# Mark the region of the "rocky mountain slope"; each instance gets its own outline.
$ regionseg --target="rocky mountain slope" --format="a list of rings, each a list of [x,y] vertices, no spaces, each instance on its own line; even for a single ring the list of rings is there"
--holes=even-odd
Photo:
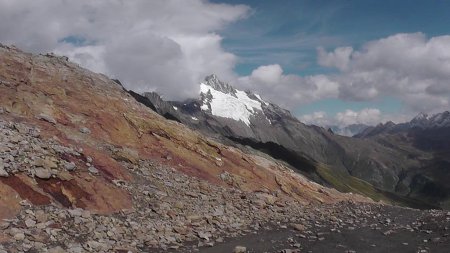
[[[300,122],[287,111],[274,104],[263,100],[259,95],[238,90],[218,79],[214,74],[205,78],[204,82],[200,84],[199,99],[180,102],[163,101],[156,93],[137,94],[130,92],[135,98],[167,118],[180,122],[217,138],[225,143],[249,146],[286,162],[310,178],[322,184],[332,186],[342,191],[351,191],[378,199],[414,206],[434,207],[447,207],[446,201],[449,197],[446,186],[431,178],[432,184],[437,183],[435,189],[430,191],[422,189],[427,187],[413,178],[421,177],[435,162],[431,162],[433,154],[410,145],[407,149],[399,143],[387,143],[374,138],[351,138],[337,135],[331,131],[315,126],[307,126]],[[445,124],[445,115],[431,117],[433,123],[426,123],[417,118],[410,124],[423,126]],[[437,175],[450,175],[447,171],[441,169],[442,164],[432,172]],[[364,130],[360,136],[370,132],[375,127]],[[425,138],[422,143],[430,143]]]
[[[450,188],[447,181],[450,180],[450,114],[448,111],[429,116],[425,114],[420,114],[409,122],[397,124],[389,122],[367,129],[356,136],[361,139],[375,141],[384,145],[398,148],[407,151],[411,160],[417,160],[421,166],[414,167],[408,170],[404,170],[401,176],[402,179],[397,186],[397,191],[403,191],[407,195],[439,202],[443,208],[450,208]],[[410,189],[406,189],[405,185],[414,185]]]
[[[361,138],[373,136],[383,134],[392,134],[411,131],[434,131],[442,129],[450,129],[450,111],[445,111],[447,112],[438,113],[430,116],[426,114],[422,113],[418,114],[415,118],[408,122],[396,124],[394,122],[390,121],[386,123],[382,123],[374,127],[369,127],[355,136]]]
[[[229,237],[260,229],[264,223],[301,224],[320,215],[321,219],[329,219],[333,209],[326,207],[342,201],[372,202],[365,197],[342,193],[311,182],[285,165],[267,156],[248,153],[217,142],[174,121],[167,120],[140,103],[127,93],[119,83],[84,69],[62,57],[51,55],[35,55],[23,52],[16,48],[0,45],[0,231],[0,252],[143,252],[173,249],[177,251],[194,250],[202,246],[212,246]],[[329,210],[318,214],[313,207]]]

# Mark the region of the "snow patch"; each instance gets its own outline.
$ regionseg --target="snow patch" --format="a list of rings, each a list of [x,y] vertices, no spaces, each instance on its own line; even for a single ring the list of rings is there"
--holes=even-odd
[[[206,111],[209,109],[207,104],[202,104],[204,105],[201,105],[200,109],[201,107],[201,110]]]
[[[177,111],[178,111],[178,108],[175,106],[173,106],[173,109]]]
[[[254,94],[263,104],[268,105],[268,103],[263,100],[259,94]]]
[[[195,117],[192,117],[190,118],[197,121],[199,119]]]
[[[261,102],[251,99],[246,93],[242,91],[236,90],[236,97],[229,94],[222,93],[203,83],[201,83],[200,87],[201,93],[205,94],[209,91],[211,92],[212,98],[210,102],[211,109],[211,113],[216,116],[234,119],[234,120],[244,122],[248,127],[250,124],[250,116],[254,114],[256,109],[262,111]],[[209,106],[203,104],[201,108],[203,110],[207,110]]]

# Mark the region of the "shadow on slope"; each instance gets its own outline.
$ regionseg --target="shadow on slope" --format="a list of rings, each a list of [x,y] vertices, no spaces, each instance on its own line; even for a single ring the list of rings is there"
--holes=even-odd
[[[257,142],[249,138],[242,139],[228,136],[228,138],[234,142],[251,147],[252,148],[267,154],[276,159],[282,160],[290,165],[298,171],[309,178],[321,184],[332,187],[342,192],[350,192],[360,194],[368,197],[376,201],[382,201],[388,203],[420,209],[439,209],[439,207],[435,205],[411,198],[400,196],[394,193],[381,190],[377,188],[365,181],[340,171],[332,169],[326,166],[304,156],[300,156],[295,152],[275,143],[269,142],[265,143]]]

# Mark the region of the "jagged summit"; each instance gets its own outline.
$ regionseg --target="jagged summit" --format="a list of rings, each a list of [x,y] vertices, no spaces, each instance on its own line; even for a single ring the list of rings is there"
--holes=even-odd
[[[421,113],[412,120],[410,122],[411,127],[430,128],[450,127],[450,114],[449,110],[444,112],[435,114],[430,116],[426,114],[422,113]]]
[[[413,120],[417,120],[428,119],[428,114],[424,113],[425,112],[420,112],[417,116],[413,118]]]
[[[232,95],[236,97],[236,89],[227,83],[224,82],[218,79],[218,78],[215,74],[211,74],[211,75],[205,77],[205,79],[203,83],[204,84],[211,87],[215,90],[223,92],[223,93]]]
[[[250,117],[254,117],[259,113],[263,114],[263,105],[267,103],[261,99],[259,95],[255,95],[251,93],[238,90],[230,85],[219,80],[216,75],[210,75],[205,78],[205,82],[200,83],[200,89],[201,107],[202,111],[208,112],[215,116],[233,119],[245,123],[248,127],[251,121]]]
[[[407,131],[414,129],[428,130],[444,128],[450,128],[450,111],[445,111],[445,112],[429,115],[425,113],[420,113],[409,122],[396,124],[394,122],[390,121],[383,124],[381,123],[374,127],[370,127],[355,136],[359,137],[367,137],[374,136],[380,134],[390,134]]]
[[[418,115],[412,119],[409,123],[412,127],[416,126],[419,127],[423,127],[428,124],[429,120],[429,118],[428,114],[421,112]]]

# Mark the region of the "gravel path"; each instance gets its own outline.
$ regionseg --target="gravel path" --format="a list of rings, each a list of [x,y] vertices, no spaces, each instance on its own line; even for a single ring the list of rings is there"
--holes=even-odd
[[[355,221],[365,220],[366,222],[354,222],[355,225],[348,224],[348,220],[342,223],[347,225],[340,225],[335,222],[318,223],[302,231],[297,230],[288,225],[285,229],[283,225],[272,226],[258,232],[249,234],[238,238],[226,238],[223,243],[218,243],[213,247],[200,249],[200,253],[232,253],[237,245],[246,247],[247,252],[284,252],[288,253],[299,252],[365,252],[369,253],[404,252],[439,252],[446,253],[450,252],[450,213],[435,210],[425,211],[386,206],[374,207],[375,211],[380,211],[380,215],[373,216],[367,213],[355,218]]]

